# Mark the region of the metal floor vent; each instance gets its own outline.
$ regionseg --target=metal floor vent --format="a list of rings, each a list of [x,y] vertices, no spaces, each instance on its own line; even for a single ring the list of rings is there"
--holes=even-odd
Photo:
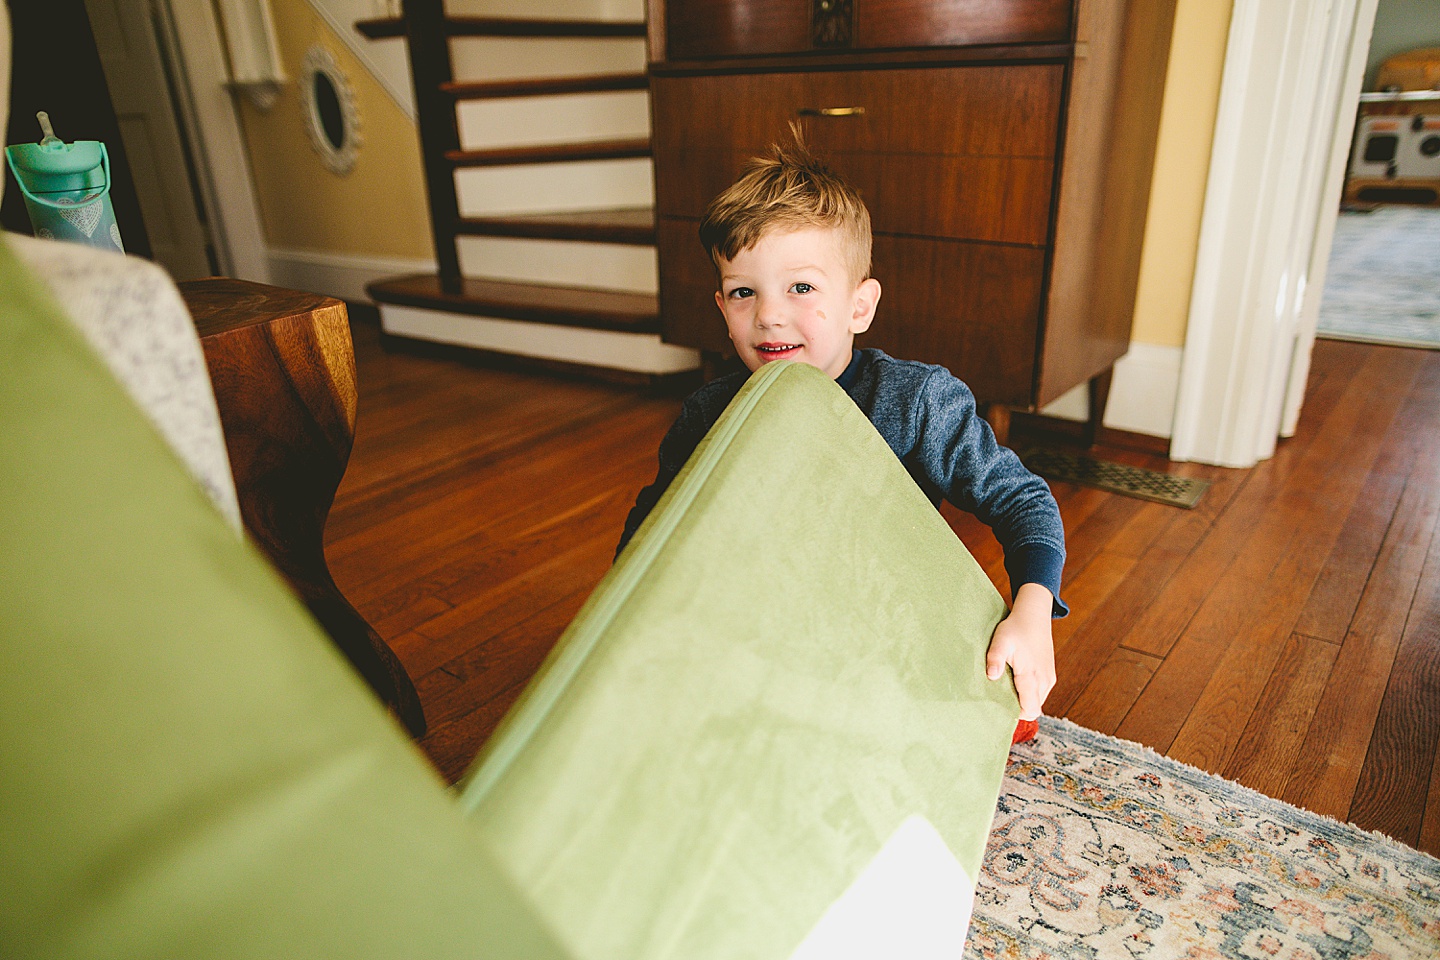
[[[1194,508],[1211,481],[1179,477],[1159,472],[1109,462],[1082,455],[1035,449],[1023,454],[1022,460],[1030,470],[1048,479],[1074,482],[1111,492],[1189,509]]]

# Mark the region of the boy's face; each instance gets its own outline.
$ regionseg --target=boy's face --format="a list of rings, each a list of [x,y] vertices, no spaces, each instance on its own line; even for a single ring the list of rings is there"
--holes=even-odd
[[[825,227],[765,232],[753,247],[740,251],[733,260],[719,260],[720,288],[716,297],[738,356],[751,372],[768,362],[784,358],[812,365],[833,378],[843,373],[850,361],[854,336],[869,328],[880,294],[880,285],[874,278],[858,281],[850,276],[839,231]]]

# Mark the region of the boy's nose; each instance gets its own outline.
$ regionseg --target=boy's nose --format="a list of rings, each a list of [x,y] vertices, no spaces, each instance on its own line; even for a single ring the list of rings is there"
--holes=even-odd
[[[755,316],[758,324],[763,327],[773,327],[783,324],[784,320],[782,305],[773,298],[757,297]]]

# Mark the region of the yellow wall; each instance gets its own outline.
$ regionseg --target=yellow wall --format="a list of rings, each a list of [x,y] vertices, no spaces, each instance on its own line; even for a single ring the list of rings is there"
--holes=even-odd
[[[1182,347],[1184,342],[1214,125],[1217,112],[1232,0],[1178,0],[1170,61],[1168,67],[1139,282],[1132,340],[1161,346]]]
[[[242,98],[242,117],[268,245],[277,248],[383,257],[432,258],[433,252],[417,128],[305,0],[270,0],[285,68],[290,78],[273,107],[263,112]],[[339,176],[326,169],[307,138],[297,83],[306,51],[314,44],[324,45],[339,61],[356,97],[362,141],[355,165],[347,175]]]

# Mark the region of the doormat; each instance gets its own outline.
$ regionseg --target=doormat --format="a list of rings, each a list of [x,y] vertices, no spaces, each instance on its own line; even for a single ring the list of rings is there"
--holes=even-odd
[[[1308,960],[1440,957],[1440,860],[1392,840],[1304,810],[1156,754],[1148,748],[1043,716],[1037,738],[1012,749],[979,880],[964,960],[1170,960],[1174,958]]]
[[[1022,460],[1031,471],[1047,479],[1073,482],[1111,492],[1188,509],[1194,508],[1209,485],[1210,481],[1175,476],[1160,472],[1110,462],[1083,455],[1034,448],[1023,455]]]

